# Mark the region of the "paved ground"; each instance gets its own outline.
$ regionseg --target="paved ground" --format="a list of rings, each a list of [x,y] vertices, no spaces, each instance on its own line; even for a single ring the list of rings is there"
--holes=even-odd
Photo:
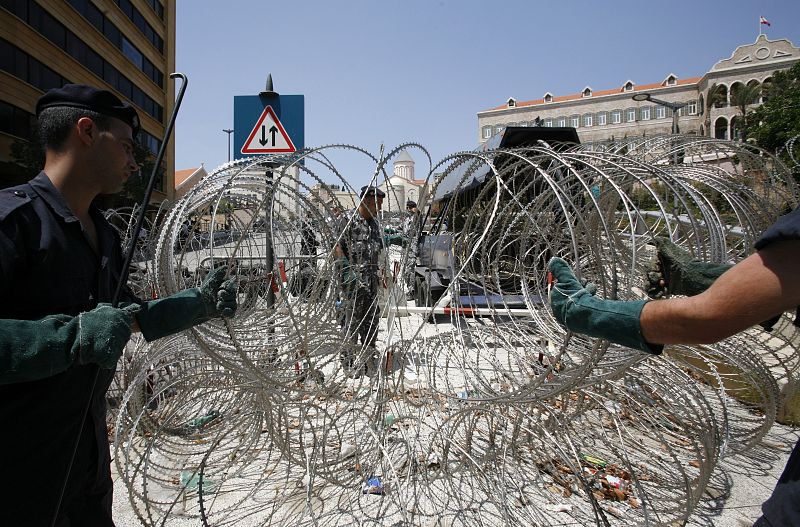
[[[715,471],[703,499],[687,525],[694,527],[740,527],[752,525],[753,521],[760,515],[760,505],[770,494],[784,466],[793,445],[800,435],[800,430],[775,424],[762,442],[755,448],[743,455],[737,455],[724,458]],[[136,517],[130,504],[124,484],[115,483],[115,521],[119,527],[132,527],[142,525]],[[192,527],[201,525],[199,521],[177,517],[166,524],[170,527]],[[570,520],[561,525],[578,525]],[[557,518],[558,512],[552,515]]]

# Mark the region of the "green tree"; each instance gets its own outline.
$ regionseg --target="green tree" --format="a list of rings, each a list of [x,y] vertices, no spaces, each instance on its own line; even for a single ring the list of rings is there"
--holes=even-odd
[[[719,108],[723,106],[727,103],[727,88],[723,85],[713,83],[706,94],[705,105],[705,127],[707,134],[713,137],[713,132],[711,129],[711,109],[715,107]]]
[[[748,133],[748,139],[761,147],[773,152],[780,150],[791,138],[800,134],[800,61],[788,70],[775,72],[772,77],[772,82],[765,86],[764,95],[766,100],[763,104],[746,115],[745,120]]]
[[[746,123],[747,106],[754,104],[758,101],[762,93],[762,85],[756,82],[742,86],[732,91],[731,96],[731,102],[739,111],[742,117],[740,122],[741,141],[746,140],[747,121]]]

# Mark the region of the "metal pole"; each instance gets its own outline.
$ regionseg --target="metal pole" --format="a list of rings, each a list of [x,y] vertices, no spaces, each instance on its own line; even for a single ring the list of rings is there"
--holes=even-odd
[[[226,133],[227,133],[228,139],[228,146],[227,150],[228,156],[228,162],[232,161],[231,160],[231,133],[235,132],[234,131],[233,129],[223,129],[222,131]]]

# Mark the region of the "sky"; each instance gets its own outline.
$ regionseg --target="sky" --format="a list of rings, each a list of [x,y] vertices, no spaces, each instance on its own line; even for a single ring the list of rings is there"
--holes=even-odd
[[[642,1],[592,1],[320,0],[271,1],[263,0],[177,0],[176,69],[190,79],[176,122],[176,169],[194,168],[203,163],[209,172],[228,160],[226,129],[234,128],[233,96],[254,95],[263,90],[268,72],[273,76],[275,90],[283,95],[303,94],[305,98],[305,146],[312,147],[341,143],[356,145],[377,154],[382,143],[389,149],[407,141],[423,144],[435,162],[451,154],[478,146],[477,112],[503,104],[510,96],[520,101],[540,98],[546,91],[558,95],[577,93],[589,84],[595,91],[617,87],[629,79],[638,84],[660,82],[671,72],[682,78],[704,75],[717,61],[730,57],[737,46],[756,41],[761,15],[772,23],[763,30],[771,40],[786,38],[800,46],[800,3],[796,0],[770,1],[675,1],[670,4]],[[359,164],[337,166],[355,188],[367,182],[372,175]],[[418,151],[412,151],[419,179],[429,168]]]

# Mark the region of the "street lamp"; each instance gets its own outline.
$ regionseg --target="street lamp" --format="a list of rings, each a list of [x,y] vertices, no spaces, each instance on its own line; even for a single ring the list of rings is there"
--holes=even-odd
[[[674,103],[654,98],[648,93],[640,93],[632,96],[632,99],[638,102],[650,101],[654,103],[671,109],[673,113],[672,130],[672,134],[679,134],[678,117],[678,110],[688,105],[688,103]]]
[[[223,129],[222,131],[228,134],[228,162],[232,161],[231,160],[231,143],[230,145],[231,138],[231,134],[235,131],[232,129]]]
[[[672,134],[675,135],[679,133],[678,118],[678,110],[688,105],[688,103],[674,103],[654,98],[648,93],[633,94],[632,99],[638,102],[643,102],[648,101],[664,107],[670,108],[673,112],[672,117]],[[677,138],[675,138],[675,145],[673,149],[673,164],[678,166],[678,157]],[[678,204],[678,198],[676,193],[673,197],[673,204],[674,210],[677,210]]]

